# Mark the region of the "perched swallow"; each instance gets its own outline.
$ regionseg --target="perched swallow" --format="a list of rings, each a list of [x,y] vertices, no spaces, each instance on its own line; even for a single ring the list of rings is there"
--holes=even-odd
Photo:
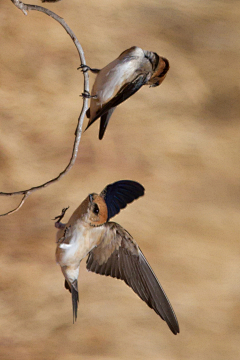
[[[142,185],[136,182],[128,180],[122,180],[106,186],[100,194],[93,193],[89,195],[74,212],[66,225],[60,222],[67,208],[63,209],[62,214],[54,219],[59,219],[54,225],[58,228],[57,237],[56,259],[61,268],[62,272],[65,278],[65,287],[72,293],[73,323],[77,318],[77,313],[79,297],[78,292],[78,279],[80,263],[83,258],[88,254],[87,265],[87,269],[98,274],[114,277],[118,279],[124,280],[127,285],[131,287],[136,294],[166,322],[173,333],[175,334],[179,333],[179,329],[178,322],[170,303],[165,293],[139,247],[130,234],[118,224],[109,220],[134,200],[144,195],[144,189]]]
[[[135,46],[121,53],[119,57],[100,70],[98,69],[92,69],[85,65],[79,67],[84,71],[89,70],[97,74],[91,93],[91,95],[82,95],[91,97],[90,107],[86,114],[89,119],[88,125],[85,130],[100,117],[101,118],[100,122],[99,139],[102,139],[110,118],[117,105],[118,105],[127,99],[135,93],[144,85],[150,85],[150,87],[155,87],[160,85],[164,79],[169,69],[169,63],[167,59],[153,52],[144,50]]]

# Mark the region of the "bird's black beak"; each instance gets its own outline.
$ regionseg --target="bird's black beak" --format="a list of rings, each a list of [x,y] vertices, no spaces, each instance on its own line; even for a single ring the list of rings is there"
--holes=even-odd
[[[156,87],[160,85],[160,82],[157,82],[151,85],[149,86],[152,87]]]

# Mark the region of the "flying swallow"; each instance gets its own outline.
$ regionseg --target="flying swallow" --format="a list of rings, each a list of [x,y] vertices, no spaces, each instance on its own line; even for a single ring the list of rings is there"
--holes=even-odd
[[[144,194],[144,189],[142,185],[137,182],[128,180],[122,180],[106,186],[100,194],[93,193],[87,196],[86,198],[74,212],[66,225],[60,222],[67,208],[63,209],[62,215],[58,216],[55,225],[58,229],[57,238],[56,260],[61,267],[62,272],[65,278],[65,287],[72,293],[73,323],[77,318],[77,313],[79,297],[78,292],[78,279],[80,263],[83,258],[88,255],[86,266],[89,271],[119,279],[124,280],[127,285],[131,287],[136,294],[166,322],[173,333],[177,334],[179,330],[178,322],[172,307],[165,293],[155,275],[136,242],[128,232],[118,224],[108,220],[117,214],[130,203]]]
[[[126,50],[119,55],[119,57],[100,70],[98,69],[92,69],[86,65],[79,66],[84,71],[89,70],[97,74],[90,96],[90,94],[83,94],[81,95],[91,97],[90,107],[86,114],[89,119],[88,125],[85,130],[94,122],[99,118],[101,118],[100,122],[99,139],[103,138],[107,125],[112,114],[116,107],[135,93],[144,85],[150,85],[150,87],[155,87],[160,85],[164,79],[169,69],[169,63],[167,59],[153,52],[144,50],[135,46]]]

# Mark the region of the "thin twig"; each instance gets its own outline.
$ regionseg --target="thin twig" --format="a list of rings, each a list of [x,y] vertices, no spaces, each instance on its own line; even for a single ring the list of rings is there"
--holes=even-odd
[[[4,216],[12,214],[16,212],[21,208],[24,203],[26,199],[30,194],[30,192],[26,192],[28,193],[25,193],[21,201],[17,207],[12,210],[11,210],[4,214],[0,214],[0,216]]]
[[[13,213],[20,209],[23,204],[27,198],[30,194],[36,191],[44,188],[56,182],[62,178],[73,166],[77,157],[79,145],[81,137],[82,131],[82,126],[86,111],[88,107],[88,99],[83,97],[83,106],[79,116],[71,158],[68,164],[64,170],[60,174],[54,178],[40,185],[32,187],[28,189],[14,192],[0,192],[0,196],[24,195],[19,205],[15,209],[8,212],[4,214],[0,214],[0,216],[5,216]],[[83,50],[78,40],[73,32],[66,23],[63,19],[53,12],[43,7],[35,5],[29,5],[22,2],[18,0],[11,0],[14,5],[18,8],[26,15],[28,11],[33,10],[42,12],[51,17],[55,20],[62,25],[73,41],[77,49],[80,59],[81,64],[85,66],[85,59]],[[89,92],[89,77],[87,72],[83,72],[84,80],[84,92]]]

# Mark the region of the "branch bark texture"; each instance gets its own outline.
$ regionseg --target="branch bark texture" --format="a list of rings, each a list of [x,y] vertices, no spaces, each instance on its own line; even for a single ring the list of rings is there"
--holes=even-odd
[[[59,173],[59,175],[52,179],[40,185],[34,186],[28,189],[12,192],[0,192],[0,196],[7,196],[22,195],[21,201],[15,209],[11,210],[6,213],[0,215],[1,216],[5,216],[13,213],[17,211],[21,208],[28,196],[34,192],[44,188],[56,182],[62,178],[73,166],[77,157],[80,142],[82,133],[82,126],[86,111],[88,107],[88,99],[85,97],[83,97],[83,105],[78,119],[78,123],[75,135],[75,138],[73,146],[72,154],[69,162],[63,171]],[[40,6],[27,4],[24,3],[19,0],[11,0],[14,5],[26,15],[32,10],[39,11],[49,16],[58,22],[65,30],[71,38],[78,52],[80,60],[81,65],[86,65],[84,53],[82,47],[74,33],[62,18],[50,10]],[[88,94],[89,90],[89,77],[87,72],[83,72],[84,80],[84,88],[83,92]]]

